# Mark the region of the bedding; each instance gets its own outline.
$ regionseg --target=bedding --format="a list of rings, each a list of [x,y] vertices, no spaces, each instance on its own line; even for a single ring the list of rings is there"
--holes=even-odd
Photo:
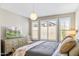
[[[37,42],[24,46],[17,49],[13,55],[14,56],[25,56],[23,55],[30,56],[50,56],[54,53],[58,46],[59,42],[55,42],[43,41],[37,41]]]
[[[26,55],[31,56],[50,56],[54,53],[57,48],[59,43],[57,42],[50,42],[46,41],[46,42],[40,44],[32,48],[27,51]]]
[[[39,41],[34,43],[33,43],[19,48],[17,49],[16,50],[13,54],[13,56],[24,56],[27,50],[29,50],[29,49],[42,43],[46,41]]]
[[[49,42],[43,41],[38,41],[36,42],[35,42],[31,44],[21,47],[17,49],[16,50],[13,54],[13,56],[26,56],[24,55],[29,56],[66,56],[70,55],[74,54],[72,55],[76,54],[77,55],[78,54],[79,56],[79,51],[78,53],[74,52],[79,50],[77,46],[77,48],[75,47],[70,51],[69,52],[71,53],[67,54],[69,53],[62,54],[60,51],[61,46],[63,45],[63,42],[53,42],[52,44],[52,41],[50,45]],[[51,48],[52,45],[53,48]],[[67,40],[66,42],[68,42]],[[71,41],[71,40],[70,39],[70,41]],[[79,42],[78,41],[78,43],[79,43]],[[78,46],[79,46],[79,45],[78,44]]]

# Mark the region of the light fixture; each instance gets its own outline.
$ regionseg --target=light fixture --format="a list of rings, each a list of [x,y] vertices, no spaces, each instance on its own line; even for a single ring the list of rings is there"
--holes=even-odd
[[[32,20],[36,20],[38,17],[36,13],[34,12],[32,12],[30,16],[31,21]]]
[[[30,15],[30,19],[33,20],[37,20],[38,16],[35,10],[35,7],[36,9],[34,2],[32,5],[33,9],[31,14]]]

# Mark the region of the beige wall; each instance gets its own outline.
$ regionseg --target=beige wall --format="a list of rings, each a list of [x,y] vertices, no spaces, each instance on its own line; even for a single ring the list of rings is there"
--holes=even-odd
[[[0,40],[1,38],[1,28],[2,26],[11,27],[16,27],[21,30],[22,30],[22,35],[24,36],[28,35],[28,21],[25,17],[17,15],[8,11],[1,9],[0,10]]]

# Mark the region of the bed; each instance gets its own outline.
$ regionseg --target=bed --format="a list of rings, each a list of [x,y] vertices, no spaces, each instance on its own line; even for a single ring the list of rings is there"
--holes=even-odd
[[[52,56],[55,51],[57,48],[59,44],[59,42],[55,42],[54,40],[54,42],[50,41],[38,41],[36,42],[35,42],[26,46],[21,47],[17,49],[13,55],[16,56],[24,56],[22,55],[29,56]]]
[[[54,53],[57,48],[59,43],[57,42],[51,42],[45,41],[47,42],[44,42],[32,48],[27,51],[26,55],[31,56],[50,56]]]

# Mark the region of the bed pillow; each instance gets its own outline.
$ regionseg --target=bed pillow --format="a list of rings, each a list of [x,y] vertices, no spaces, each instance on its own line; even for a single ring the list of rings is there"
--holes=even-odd
[[[69,56],[79,56],[79,43],[77,43],[75,47],[69,52]]]
[[[61,41],[61,46],[59,51],[61,52],[59,53],[65,53],[70,52],[68,51],[76,45],[76,43],[72,36],[66,36],[62,42]]]
[[[53,54],[53,56],[67,56],[69,54],[61,54],[60,51],[61,43],[60,43],[57,48]]]
[[[63,44],[70,41],[75,41],[73,37],[71,36],[66,36],[61,43]]]
[[[61,46],[60,51],[62,53],[68,53],[76,44],[76,42],[74,41],[70,41],[65,43]]]

